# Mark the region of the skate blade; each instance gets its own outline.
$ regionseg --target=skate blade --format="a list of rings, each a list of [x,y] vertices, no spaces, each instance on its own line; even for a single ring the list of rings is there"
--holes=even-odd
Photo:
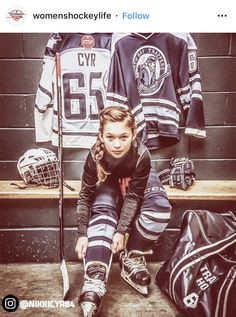
[[[135,284],[131,279],[127,278],[123,272],[121,272],[121,275],[122,279],[136,290],[143,295],[148,295],[148,286],[143,286]]]
[[[83,312],[83,316],[86,317],[90,317],[94,316],[94,315],[96,312],[96,308],[95,304],[94,304],[90,302],[84,302],[80,304],[81,307]]]

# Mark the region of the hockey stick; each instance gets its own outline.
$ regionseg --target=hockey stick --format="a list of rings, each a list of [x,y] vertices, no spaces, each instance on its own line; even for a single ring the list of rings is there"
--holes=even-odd
[[[60,268],[62,273],[63,283],[63,297],[64,301],[69,291],[69,278],[65,260],[64,255],[64,223],[63,202],[64,194],[63,187],[64,179],[63,156],[63,145],[62,122],[62,106],[61,83],[61,72],[60,53],[56,53],[56,78],[57,94],[58,128],[58,148],[59,170],[59,215],[60,237],[59,239],[60,243]]]

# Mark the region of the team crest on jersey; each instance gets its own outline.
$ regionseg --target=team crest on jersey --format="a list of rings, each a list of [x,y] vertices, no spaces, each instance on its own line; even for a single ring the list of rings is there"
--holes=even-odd
[[[84,35],[81,39],[81,45],[85,48],[89,49],[93,47],[95,44],[95,40],[92,35]]]
[[[159,91],[166,77],[168,77],[171,73],[170,65],[167,62],[165,56],[162,51],[157,48],[153,46],[145,46],[138,49],[134,55],[133,62],[133,66],[136,80],[140,96],[141,95],[151,95]]]

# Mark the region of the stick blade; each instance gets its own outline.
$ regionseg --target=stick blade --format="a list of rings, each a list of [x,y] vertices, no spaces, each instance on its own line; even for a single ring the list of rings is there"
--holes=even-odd
[[[63,282],[63,300],[65,300],[69,292],[69,278],[68,271],[66,265],[65,259],[63,259],[61,263],[60,268],[62,274]]]

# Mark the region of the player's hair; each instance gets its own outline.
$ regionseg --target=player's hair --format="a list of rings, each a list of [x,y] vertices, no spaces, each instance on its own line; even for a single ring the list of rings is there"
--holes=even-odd
[[[111,106],[103,109],[100,113],[100,123],[99,132],[95,146],[95,157],[97,169],[97,173],[99,181],[104,182],[110,173],[106,171],[103,167],[101,163],[102,157],[103,159],[105,149],[104,147],[104,143],[102,142],[101,137],[103,133],[104,127],[105,124],[111,122],[125,122],[126,127],[130,128],[133,134],[134,134],[136,127],[134,116],[132,115],[130,111],[120,106]]]

